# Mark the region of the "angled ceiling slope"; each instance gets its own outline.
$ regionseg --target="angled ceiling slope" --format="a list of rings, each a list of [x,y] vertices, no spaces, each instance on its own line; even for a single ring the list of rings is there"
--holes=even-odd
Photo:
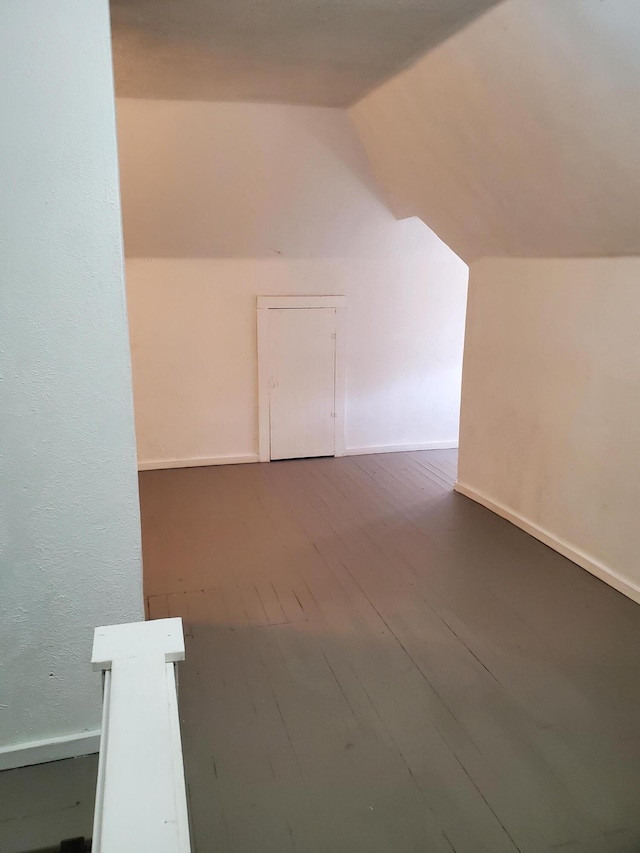
[[[338,106],[348,105],[495,4],[499,0],[111,0],[111,9],[116,90],[119,97],[223,101],[263,101]]]
[[[377,175],[397,216],[418,215],[468,263],[479,256],[614,256],[640,254],[640,2],[622,0],[507,0],[359,102],[350,112]]]

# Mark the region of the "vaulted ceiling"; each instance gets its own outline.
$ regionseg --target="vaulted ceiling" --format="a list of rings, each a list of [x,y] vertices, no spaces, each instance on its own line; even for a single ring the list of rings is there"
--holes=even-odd
[[[635,0],[507,0],[360,101],[351,112],[375,171],[397,216],[418,215],[467,262],[481,256],[563,257],[640,255],[640,3]]]
[[[116,95],[123,97],[201,100],[264,101],[340,106],[348,105],[496,4],[499,0],[111,0]]]

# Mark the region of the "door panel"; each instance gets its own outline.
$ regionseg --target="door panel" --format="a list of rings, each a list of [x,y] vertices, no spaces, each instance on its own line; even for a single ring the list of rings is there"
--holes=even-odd
[[[335,350],[336,308],[304,308],[300,309],[269,309],[270,418],[271,460],[279,459],[334,455],[335,441]]]

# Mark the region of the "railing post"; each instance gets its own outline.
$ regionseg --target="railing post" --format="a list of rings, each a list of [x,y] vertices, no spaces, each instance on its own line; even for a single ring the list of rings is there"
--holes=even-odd
[[[96,853],[137,853],[141,850],[151,850],[155,853],[190,853],[186,793],[177,704],[175,662],[185,659],[182,619],[174,618],[99,628],[95,630],[92,660],[93,668],[104,672],[104,705],[92,850]]]

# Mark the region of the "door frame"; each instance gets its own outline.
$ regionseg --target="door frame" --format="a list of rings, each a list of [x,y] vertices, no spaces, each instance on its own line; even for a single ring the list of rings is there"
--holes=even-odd
[[[270,309],[336,308],[335,378],[335,412],[334,453],[336,457],[345,455],[345,414],[346,376],[345,372],[346,332],[346,295],[327,295],[325,296],[257,296],[257,346],[258,368],[258,418],[259,462],[271,462],[270,453],[269,331],[269,317],[268,313]]]

